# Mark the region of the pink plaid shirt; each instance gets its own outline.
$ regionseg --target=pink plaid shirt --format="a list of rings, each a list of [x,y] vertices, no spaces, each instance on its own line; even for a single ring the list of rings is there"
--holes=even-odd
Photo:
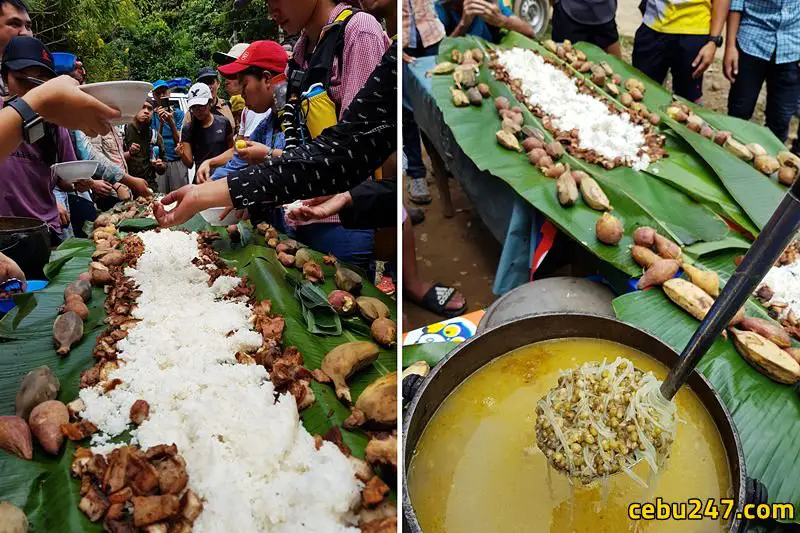
[[[358,92],[365,84],[391,43],[379,22],[372,16],[365,12],[358,12],[348,21],[345,29],[342,65],[339,65],[338,57],[334,59],[329,94],[337,108],[339,119]],[[307,68],[306,53],[307,39],[304,29],[293,50],[293,57],[302,70]],[[331,12],[328,23],[332,23],[340,13],[351,6],[345,3],[339,3]],[[341,223],[338,215],[325,218],[308,223]],[[287,220],[291,225],[296,224]]]

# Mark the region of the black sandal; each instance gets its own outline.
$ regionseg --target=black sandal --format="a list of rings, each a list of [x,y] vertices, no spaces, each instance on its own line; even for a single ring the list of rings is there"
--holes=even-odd
[[[450,319],[461,315],[467,310],[467,304],[465,299],[464,305],[457,309],[449,309],[445,307],[457,292],[455,288],[446,286],[435,282],[418,304],[421,307],[438,315]]]

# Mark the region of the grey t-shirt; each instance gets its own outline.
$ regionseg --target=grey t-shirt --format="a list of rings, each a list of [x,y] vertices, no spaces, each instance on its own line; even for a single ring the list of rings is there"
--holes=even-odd
[[[568,16],[578,23],[588,25],[599,25],[607,23],[614,20],[617,8],[617,0],[559,0]]]
[[[185,123],[182,129],[181,140],[190,144],[195,164],[199,166],[205,160],[215,157],[224,152],[228,149],[228,138],[232,136],[233,132],[231,124],[225,117],[218,115],[213,115],[214,121],[209,127],[205,128],[199,127],[195,132],[193,127],[196,123],[191,120]]]

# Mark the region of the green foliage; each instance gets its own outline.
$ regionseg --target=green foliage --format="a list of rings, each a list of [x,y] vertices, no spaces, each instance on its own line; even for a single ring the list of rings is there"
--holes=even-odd
[[[268,18],[266,0],[257,0],[241,11],[234,11],[231,0],[31,0],[30,5],[35,35],[48,45],[52,51],[73,52],[84,62],[90,82],[124,79],[152,81],[177,77],[193,78],[202,66],[213,65],[212,54],[216,51],[227,51],[233,43],[265,39],[279,39],[279,31],[276,24]]]

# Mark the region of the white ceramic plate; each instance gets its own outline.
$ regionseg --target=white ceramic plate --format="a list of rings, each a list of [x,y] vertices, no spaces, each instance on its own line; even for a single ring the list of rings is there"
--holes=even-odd
[[[232,210],[222,221],[220,217],[226,208],[216,208],[210,208],[201,212],[200,214],[208,224],[215,226],[226,226],[238,223],[241,219],[236,215],[236,210]]]
[[[132,121],[134,117],[139,111],[153,86],[151,83],[138,81],[113,81],[88,84],[80,86],[81,89],[104,103],[121,111],[122,116],[112,123],[116,125],[124,124]]]
[[[70,162],[57,163],[51,166],[51,171],[68,183],[83,179],[91,179],[95,172],[98,166],[98,161],[74,161]]]

